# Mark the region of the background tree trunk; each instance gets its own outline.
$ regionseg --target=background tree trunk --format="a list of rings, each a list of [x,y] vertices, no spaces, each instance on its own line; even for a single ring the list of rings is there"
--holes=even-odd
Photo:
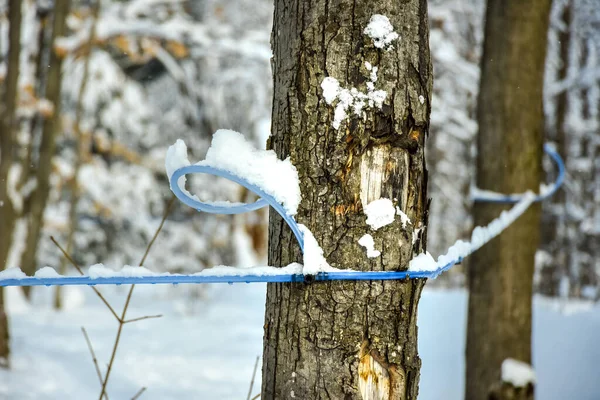
[[[425,227],[427,222],[426,173],[424,157],[424,145],[429,126],[432,74],[428,39],[427,4],[425,0],[368,2],[344,0],[328,1],[276,0],[272,35],[274,87],[273,122],[270,145],[281,158],[289,156],[298,170],[303,198],[296,218],[313,231],[329,263],[334,267],[364,270],[391,270],[406,269],[411,258],[425,247],[426,236],[424,228],[419,235],[414,229]],[[424,282],[420,280],[395,281],[268,284],[265,323],[262,399],[367,399],[417,399],[420,362],[417,352],[417,305]],[[370,75],[364,61],[379,67],[375,88],[387,91],[387,97],[382,108],[367,111],[365,118],[353,116],[336,130],[332,128],[333,108],[325,102],[320,84],[326,76],[336,78],[342,87],[364,91]],[[291,232],[277,214],[270,213],[269,264],[282,266],[303,259]],[[410,217],[412,224],[403,227],[399,219],[375,232],[368,227],[363,209],[367,203],[380,198],[390,198]],[[373,14],[385,14],[401,37],[390,51],[378,50],[363,32]],[[365,250],[357,241],[366,233],[371,233],[382,256],[367,259]],[[420,236],[413,244],[413,234]]]
[[[60,127],[61,101],[62,58],[58,56],[54,48],[55,38],[64,36],[66,32],[66,20],[71,0],[56,0],[54,10],[53,28],[50,43],[50,66],[47,78],[45,95],[54,105],[54,111],[53,115],[44,119],[43,125],[38,164],[35,173],[37,184],[36,188],[31,198],[29,215],[27,219],[27,231],[26,246],[22,255],[21,264],[22,270],[29,275],[33,275],[37,266],[37,250],[44,217],[44,213],[50,189],[49,180],[55,148],[55,138]],[[24,293],[29,297],[31,287],[23,287]]]
[[[21,20],[21,0],[10,0],[8,5],[9,21],[9,44],[7,64],[7,73],[1,98],[3,103],[0,107],[0,243],[0,262],[3,270],[6,265],[11,245],[14,226],[16,216],[14,206],[8,195],[9,191],[9,183],[8,178],[10,169],[13,163],[14,139],[17,122],[15,117],[18,99],[17,92],[19,73],[20,42]],[[10,351],[8,319],[4,307],[4,290],[0,287],[0,367],[8,367]]]
[[[567,199],[566,190],[563,185],[543,206],[542,221],[545,227],[541,234],[541,244],[552,256],[551,261],[541,266],[541,275],[539,293],[550,296],[559,296],[560,278],[570,276],[568,256],[569,252],[568,243],[564,233],[567,228]],[[547,136],[556,143],[557,150],[567,165],[568,161],[567,136],[567,117],[569,110],[569,90],[563,90],[556,97],[555,101],[556,107],[553,124],[547,127]],[[569,73],[569,65],[570,59],[569,54],[572,43],[571,37],[572,13],[572,6],[570,1],[566,1],[562,6],[561,19],[562,25],[558,33],[559,50],[558,55],[561,63],[556,73],[556,80],[560,81],[567,80]]]
[[[68,254],[72,255],[75,234],[78,227],[78,215],[77,210],[81,194],[78,178],[85,156],[89,151],[91,139],[91,133],[83,133],[81,127],[84,111],[83,99],[87,86],[90,70],[90,62],[93,50],[93,45],[96,39],[96,31],[101,4],[101,0],[96,0],[91,9],[91,16],[92,22],[89,31],[89,37],[83,48],[84,55],[83,64],[83,74],[78,93],[77,102],[75,113],[75,119],[73,123],[73,128],[75,136],[75,157],[73,177],[70,187],[71,193],[68,216],[68,228],[66,250]],[[55,286],[54,307],[58,309],[62,308],[62,290],[61,286]],[[68,261],[65,257],[61,257],[59,272],[62,276],[67,273],[67,265]]]
[[[543,121],[542,91],[549,16],[551,0],[488,0],[478,111],[479,135],[478,139],[477,182],[478,187],[503,193],[514,193],[529,190],[537,191],[541,180],[541,165]],[[499,381],[502,361],[509,357],[525,362],[531,363],[531,310],[534,257],[539,240],[540,206],[535,205],[501,235],[472,255],[468,273],[469,295],[467,342],[466,398],[479,400],[487,398],[493,384]],[[486,224],[508,207],[489,203],[476,203],[474,207],[474,221],[476,225]]]

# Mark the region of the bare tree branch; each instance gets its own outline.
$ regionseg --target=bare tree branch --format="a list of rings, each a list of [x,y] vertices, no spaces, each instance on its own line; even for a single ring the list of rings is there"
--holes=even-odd
[[[126,324],[143,320],[148,319],[152,319],[161,318],[162,316],[162,314],[157,314],[159,315],[153,315],[140,317],[127,320],[125,320],[124,319],[123,324]]]
[[[56,245],[63,254],[66,259],[72,264],[81,275],[85,275],[82,270],[74,260],[60,244],[56,240],[52,235],[50,238],[52,242]],[[94,286],[90,286],[92,289],[99,297],[111,312],[120,324],[121,323],[121,319],[113,308],[98,289]]]
[[[132,398],[131,400],[136,400],[144,393],[147,388],[146,387],[142,387]]]
[[[258,356],[257,355],[253,371],[249,389],[247,397],[247,400],[249,400],[251,399],[251,395],[254,383],[259,360],[260,357]]]
[[[95,367],[100,384],[102,384],[103,380],[101,372],[98,363],[97,358],[94,351],[90,340],[86,330],[84,327],[81,327],[82,332],[86,341],[88,348],[91,354],[94,366]],[[109,400],[107,393],[105,393],[104,396],[105,400]]]
[[[131,299],[135,285],[132,285],[128,293],[128,295],[124,305],[122,314],[119,320],[119,325],[107,371],[99,398],[101,400],[105,392],[107,384],[114,362],[125,320],[126,315]],[[143,265],[150,250],[163,227],[167,217],[174,203],[175,197],[173,194],[165,210],[162,220],[153,237],[149,243],[145,252],[139,264],[141,266]]]

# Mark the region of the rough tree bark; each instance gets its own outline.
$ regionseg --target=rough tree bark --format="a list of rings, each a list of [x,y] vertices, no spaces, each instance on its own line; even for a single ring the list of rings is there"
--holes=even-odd
[[[542,222],[546,228],[542,230],[541,239],[542,246],[549,251],[552,256],[552,261],[542,266],[539,292],[545,295],[558,296],[561,277],[569,276],[568,243],[565,236],[567,211],[566,206],[566,192],[563,185],[557,192],[543,207]],[[563,90],[555,97],[556,107],[554,125],[547,128],[550,137],[556,144],[557,150],[567,165],[567,127],[566,122],[569,109],[569,90]],[[572,5],[568,0],[562,7],[561,19],[562,25],[558,30],[559,52],[558,56],[560,63],[556,77],[557,81],[564,80],[568,78],[570,60],[569,53],[571,47]]]
[[[66,35],[66,18],[70,4],[70,0],[56,0],[54,8],[53,26],[50,44],[50,51],[49,70],[46,83],[45,97],[54,104],[54,111],[53,115],[44,119],[43,124],[38,163],[35,173],[37,184],[36,188],[30,200],[30,212],[27,218],[27,231],[26,246],[22,255],[21,264],[22,270],[29,275],[33,275],[37,266],[37,249],[43,222],[44,213],[50,188],[49,180],[52,160],[55,150],[55,138],[60,127],[62,60],[53,48],[56,38]],[[24,293],[29,297],[31,287],[23,287]]]
[[[15,118],[18,98],[17,91],[19,72],[21,18],[21,0],[10,0],[8,4],[9,22],[9,44],[7,61],[7,72],[2,91],[2,103],[0,107],[0,262],[1,270],[5,268],[11,246],[15,219],[15,210],[11,200],[8,195],[9,191],[8,174],[13,163],[14,139],[17,122]],[[4,290],[0,287],[0,367],[8,367],[10,354],[8,320],[4,307]]]
[[[426,234],[424,228],[427,223],[426,173],[423,148],[429,127],[432,74],[428,38],[427,1],[421,0],[371,2],[364,0],[276,0],[272,35],[274,88],[273,121],[270,145],[281,158],[289,156],[298,170],[302,197],[296,220],[311,229],[331,266],[364,270],[404,270],[413,256],[425,248]],[[417,307],[424,280],[269,284],[267,292],[263,363],[262,399],[417,399],[421,362],[417,352]],[[332,128],[334,110],[324,99],[320,84],[326,76],[336,78],[341,86],[366,92],[370,74],[365,61],[379,68],[375,88],[385,90],[388,94],[381,109],[369,109],[363,117],[352,116],[337,129]],[[291,232],[277,214],[270,213],[269,264],[280,267],[303,259]],[[363,209],[369,202],[380,198],[389,198],[410,217],[412,224],[403,227],[399,219],[375,232],[368,227]],[[375,48],[371,39],[362,32],[373,14],[387,15],[400,38],[389,51]],[[371,233],[382,256],[369,259],[358,241],[366,233]]]
[[[488,0],[478,110],[479,134],[478,138],[477,183],[478,187],[503,193],[515,193],[530,190],[537,191],[541,180],[541,166],[543,127],[542,93],[548,25],[551,0]],[[467,343],[466,398],[476,400],[487,399],[493,384],[499,382],[502,361],[509,357],[531,364],[531,348],[532,286],[534,267],[534,257],[539,241],[540,208],[538,204],[533,206],[507,230],[471,256],[468,280],[470,293],[468,312]],[[508,207],[489,203],[475,203],[474,208],[475,225],[485,225]]]

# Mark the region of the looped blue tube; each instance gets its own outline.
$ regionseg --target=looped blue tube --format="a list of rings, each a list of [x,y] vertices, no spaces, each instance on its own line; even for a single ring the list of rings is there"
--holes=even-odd
[[[271,195],[267,193],[259,187],[249,182],[245,179],[241,177],[219,168],[207,165],[190,165],[176,170],[172,175],[170,179],[170,188],[180,201],[189,206],[199,211],[218,214],[234,214],[243,213],[256,210],[269,205],[279,213],[291,229],[295,236],[303,253],[304,251],[304,241],[303,234],[300,230],[294,218],[288,214],[280,203]],[[229,205],[221,204],[217,205],[199,201],[191,197],[181,189],[177,183],[180,177],[192,173],[198,173],[209,174],[222,177],[234,182],[245,187],[259,196],[259,199],[253,203],[233,204]]]
[[[543,145],[545,153],[553,160],[557,167],[558,172],[556,181],[555,181],[550,189],[536,197],[535,202],[541,202],[553,196],[563,183],[565,178],[565,166],[563,161],[559,154],[547,143]],[[473,195],[471,199],[475,202],[482,202],[506,204],[513,204],[519,202],[524,196],[520,194],[505,195],[501,194],[487,195]]]

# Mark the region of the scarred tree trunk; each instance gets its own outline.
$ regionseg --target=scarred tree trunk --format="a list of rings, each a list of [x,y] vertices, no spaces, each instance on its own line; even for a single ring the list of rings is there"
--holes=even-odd
[[[551,0],[488,0],[478,110],[479,134],[478,138],[477,183],[478,187],[503,193],[516,193],[528,190],[537,191],[540,186],[543,125],[542,91],[549,15]],[[468,312],[467,345],[466,398],[476,400],[487,399],[493,385],[499,382],[502,362],[509,357],[531,364],[531,348],[532,286],[535,254],[539,240],[540,204],[533,206],[507,230],[471,256],[468,279],[470,292]],[[489,203],[476,203],[474,207],[475,225],[485,225],[508,207]]]
[[[330,1],[276,0],[272,35],[274,87],[273,123],[270,145],[281,158],[289,156],[299,172],[302,199],[296,219],[312,230],[332,267],[377,271],[406,269],[411,258],[425,248],[425,228],[427,219],[426,176],[424,146],[429,127],[432,75],[428,39],[427,4],[425,0],[393,1]],[[389,281],[269,284],[267,291],[263,364],[262,399],[417,399],[420,363],[417,351],[417,306],[424,282],[420,280]],[[335,101],[331,106],[325,99],[321,85],[325,77],[337,78],[341,87],[366,92],[373,75],[366,62],[378,67],[375,89],[387,91],[383,107],[366,107],[364,115],[356,116],[351,108],[338,130],[333,127]],[[303,259],[291,232],[277,214],[270,213],[269,264],[280,267]],[[392,223],[374,232],[366,223],[364,206],[380,198],[388,198],[411,218],[412,223],[403,227],[399,217]],[[400,38],[394,41],[391,49],[376,48],[364,31],[374,13],[387,16]],[[357,241],[366,233],[371,234],[381,255],[370,259]]]

